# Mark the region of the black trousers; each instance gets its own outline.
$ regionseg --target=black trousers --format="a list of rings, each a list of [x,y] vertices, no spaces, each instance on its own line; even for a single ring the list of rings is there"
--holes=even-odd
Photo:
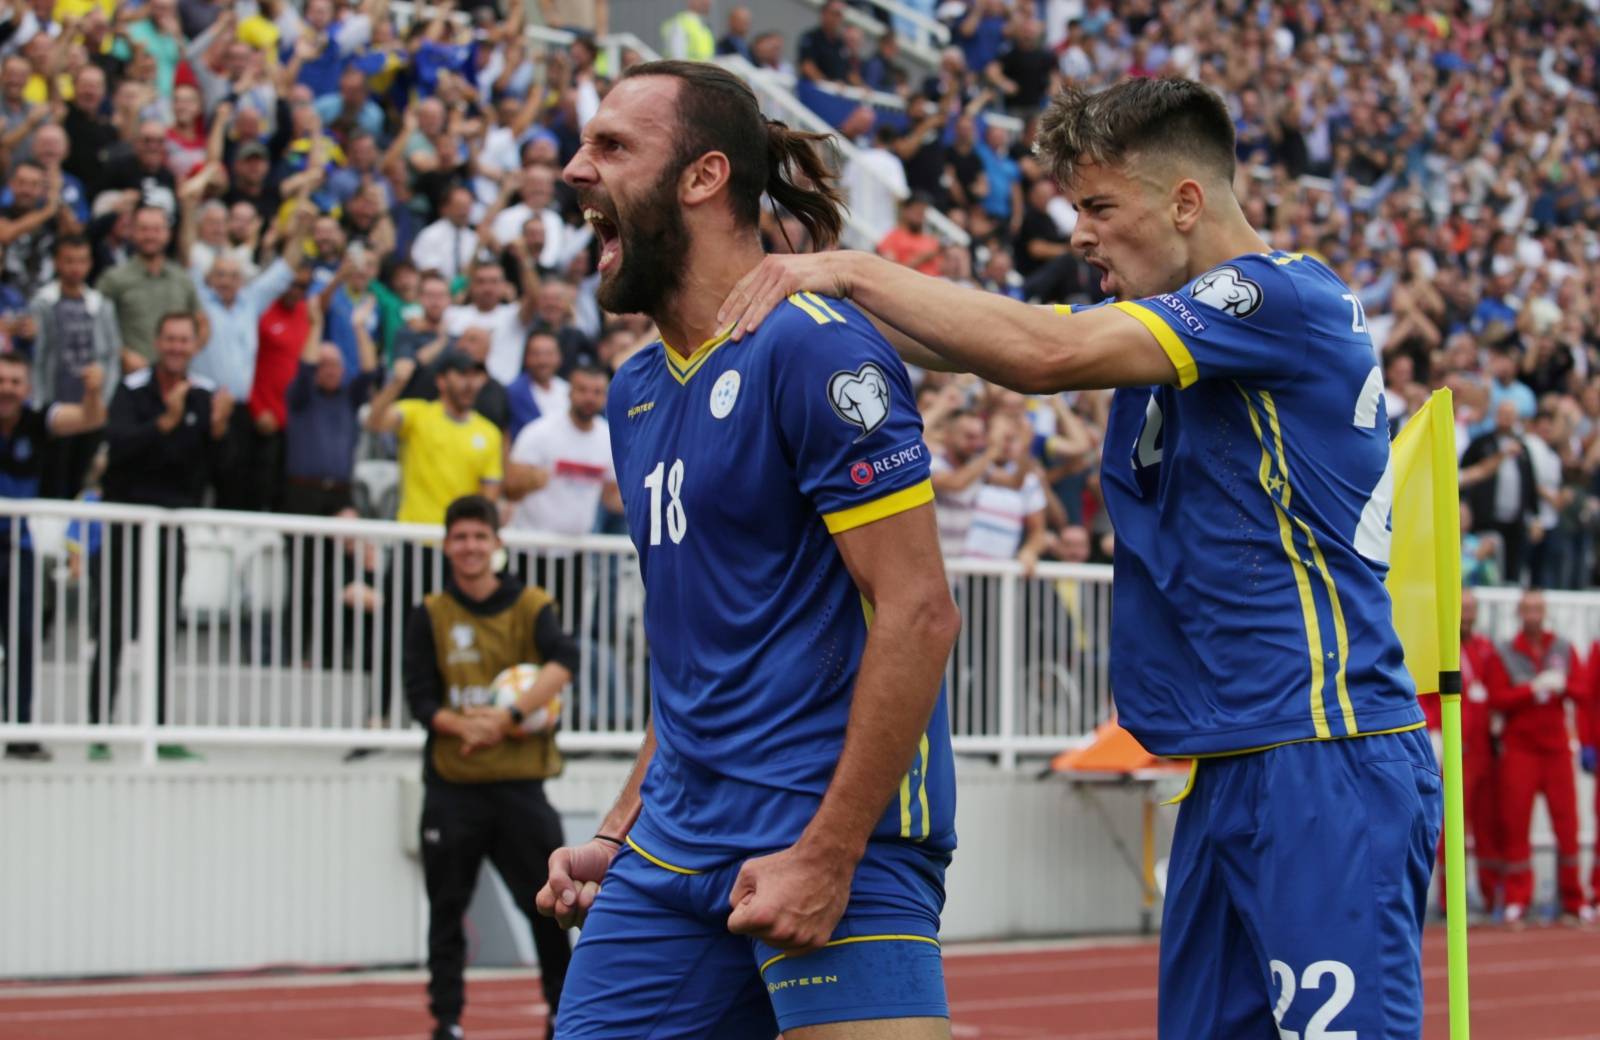
[[[216,508],[256,512],[277,509],[281,503],[283,487],[282,467],[284,450],[282,433],[264,434],[258,431],[245,403],[240,401],[230,414],[226,437],[231,444],[232,460],[229,465],[215,474]]]
[[[92,596],[90,625],[97,638],[90,678],[89,723],[101,721],[102,662],[109,656],[106,672],[110,692],[105,704],[108,722],[113,714],[118,690],[120,665],[125,637],[140,637],[142,620],[155,626],[157,669],[157,723],[165,722],[167,696],[167,628],[177,609],[178,590],[182,587],[185,563],[182,532],[164,528],[159,536],[158,575],[142,575],[140,563],[142,528],[135,524],[111,523],[106,549],[91,567]],[[143,620],[140,614],[140,583],[148,580],[157,582],[157,617]],[[102,608],[108,614],[108,625],[100,628]],[[125,602],[132,616],[130,629],[125,616]]]
[[[560,818],[545,798],[542,781],[533,780],[461,785],[430,778],[426,783],[421,825],[421,851],[430,912],[428,967],[430,1010],[436,1021],[446,1024],[458,1023],[465,1004],[464,983],[466,940],[463,923],[483,860],[488,858],[530,923],[540,965],[541,984],[550,1010],[546,1034],[553,1036],[556,1013],[572,951],[567,930],[537,911],[534,897],[547,880],[549,855],[564,843]]]
[[[49,438],[43,447],[44,463],[40,489],[40,497],[54,499],[73,499],[80,493],[94,456],[104,438],[101,430],[70,436]]]

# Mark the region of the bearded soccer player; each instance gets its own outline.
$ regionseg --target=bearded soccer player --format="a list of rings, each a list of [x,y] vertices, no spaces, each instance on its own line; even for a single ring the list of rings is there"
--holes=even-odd
[[[803,290],[847,297],[892,332],[904,355],[965,369],[1025,392],[1117,387],[1103,449],[1102,487],[1116,533],[1111,676],[1120,720],[1153,753],[1197,760],[1172,847],[1162,935],[1159,1034],[1164,1040],[1251,1040],[1317,1033],[1385,1040],[1419,1037],[1422,1018],[1420,937],[1441,810],[1441,781],[1395,630],[1386,589],[1391,479],[1381,374],[1358,298],[1316,258],[1272,250],[1247,222],[1234,192],[1234,129],[1222,100],[1192,80],[1139,78],[1095,94],[1064,92],[1042,116],[1037,151],[1079,213],[1072,243],[1100,272],[1109,307],[1043,309],[922,276],[871,256],[849,253],[770,259],[731,295],[722,312],[746,335],[776,301]]]
[[[739,1040],[949,1037],[938,937],[944,870],[953,848],[953,766],[941,674],[958,625],[938,549],[927,451],[904,366],[872,323],[850,304],[809,293],[782,302],[758,332],[734,343],[715,317],[730,289],[764,259],[757,225],[763,192],[799,219],[814,242],[833,242],[842,224],[837,196],[811,136],[766,121],[748,87],[714,65],[659,61],[629,69],[584,128],[580,149],[565,172],[601,242],[598,300],[607,311],[648,313],[663,337],[622,364],[606,405],[616,473],[647,591],[645,625],[651,648],[652,725],[628,784],[590,843],[556,852],[538,905],[564,922],[584,921],[556,1026],[560,1040],[702,1037]]]

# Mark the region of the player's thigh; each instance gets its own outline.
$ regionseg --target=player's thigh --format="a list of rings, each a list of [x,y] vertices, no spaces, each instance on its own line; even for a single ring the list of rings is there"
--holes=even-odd
[[[1170,855],[1161,929],[1157,1035],[1163,1040],[1279,1040],[1271,1017],[1265,967],[1233,905],[1220,848],[1234,822],[1228,816],[1237,796],[1239,763],[1223,760],[1200,764],[1193,789],[1180,808]]]
[[[829,1036],[875,1036],[864,1023],[902,1020],[949,1019],[938,930],[944,899],[943,878],[947,857],[907,843],[874,842],[856,869],[848,906],[825,949],[794,958],[758,941],[749,944],[777,1021],[789,1038],[797,1030],[821,1026],[837,1027]]]
[[[1233,849],[1231,887],[1266,969],[1280,1027],[1303,1037],[1349,1030],[1365,1040],[1416,1040],[1422,1030],[1421,933],[1442,814],[1442,783],[1425,734],[1413,732],[1284,747],[1262,754],[1261,792],[1252,844]]]
[[[728,933],[723,923],[699,912],[698,878],[672,874],[625,850],[616,858],[586,919],[566,977],[556,1031],[557,1040],[637,1040],[648,1037],[716,1037],[731,1040],[772,1040],[779,1030],[749,958],[749,940]]]
[[[426,784],[420,824],[420,844],[426,889],[435,909],[460,904],[463,909],[470,900],[482,863],[493,837],[495,828],[493,798],[478,785],[456,785],[439,781]]]
[[[783,1034],[784,1040],[949,1040],[952,1034],[949,1020],[944,1017],[861,1020],[787,1029]]]

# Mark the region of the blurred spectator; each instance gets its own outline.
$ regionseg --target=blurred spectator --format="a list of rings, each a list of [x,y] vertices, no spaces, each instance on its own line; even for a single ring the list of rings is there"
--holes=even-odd
[[[593,532],[602,500],[608,510],[620,513],[622,506],[612,462],[609,433],[603,413],[609,377],[604,369],[584,365],[573,371],[567,409],[551,411],[522,428],[515,438],[507,461],[505,481],[506,498],[515,504],[508,526],[518,529],[576,535]]]
[[[577,365],[594,363],[593,345],[588,336],[578,327],[574,310],[576,291],[572,285],[559,281],[547,281],[538,286],[535,327],[553,332],[561,349],[561,373],[565,378]]]
[[[0,246],[5,250],[0,267],[0,279],[13,288],[25,299],[30,298],[54,276],[53,263],[54,246],[58,235],[75,232],[77,221],[70,208],[63,205],[62,172],[58,169],[49,174],[36,162],[24,160],[13,164],[7,188],[10,201],[0,209]]]
[[[502,438],[499,429],[472,409],[473,401],[487,375],[484,364],[458,351],[448,351],[436,365],[437,401],[396,400],[416,367],[414,362],[403,360],[393,365],[393,376],[374,399],[365,424],[370,432],[396,434],[400,442],[401,491],[398,518],[402,522],[440,524],[449,501],[469,493],[497,499],[502,476]]]
[[[985,78],[1004,96],[1006,111],[1024,118],[1039,111],[1047,97],[1055,80],[1056,58],[1044,44],[1044,24],[1026,11],[1020,11],[1012,17],[1000,55],[984,67]]]
[[[859,85],[859,73],[855,71],[856,62],[845,42],[845,6],[842,0],[826,0],[821,9],[819,25],[802,34],[798,44],[797,61],[800,75],[808,80]]]
[[[287,512],[326,516],[336,515],[352,507],[352,476],[360,434],[357,414],[382,376],[370,336],[360,335],[363,367],[354,379],[345,380],[343,356],[337,348],[324,342],[321,312],[313,300],[307,305],[306,329],[298,364],[285,396],[286,410],[283,509]]]
[[[122,368],[129,373],[147,366],[156,358],[155,339],[158,323],[168,314],[185,313],[197,316],[196,346],[205,342],[209,333],[197,291],[188,271],[165,256],[172,233],[166,211],[154,206],[142,205],[132,213],[132,242],[136,255],[102,275],[96,288],[115,308],[122,345]]]
[[[875,240],[880,240],[895,227],[898,207],[910,194],[902,159],[891,150],[898,136],[893,127],[885,122],[875,129],[873,145],[858,150],[846,170],[844,180],[853,216]]]
[[[79,393],[77,401],[63,398],[41,408],[31,405],[30,369],[27,360],[15,353],[0,353],[0,499],[39,498],[49,442],[58,437],[84,437],[104,424],[106,417],[101,368],[92,362],[78,374]],[[38,579],[32,535],[24,518],[0,517],[0,648],[6,653],[6,668],[0,674],[0,721],[32,722],[35,609]],[[4,757],[47,762],[51,756],[36,742],[9,742]],[[16,688],[4,688],[14,668]]]
[[[234,399],[248,402],[253,392],[258,365],[260,321],[276,300],[290,288],[303,255],[303,238],[309,222],[298,208],[290,232],[285,236],[282,254],[262,272],[247,282],[237,260],[227,253],[216,258],[198,290],[209,325],[209,338],[191,366],[192,372],[227,390]],[[273,504],[279,464],[277,429],[272,423],[259,430],[256,417],[248,407],[233,410],[228,436],[232,442],[232,464],[218,479],[216,507],[226,509],[262,510]]]
[[[85,283],[92,264],[89,242],[80,236],[65,236],[55,243],[55,281],[43,286],[30,302],[30,313],[36,330],[32,367],[32,397],[43,409],[58,403],[82,400],[85,372],[97,368],[106,406],[121,379],[121,344],[114,309],[111,303]],[[98,431],[60,435],[45,442],[45,467],[40,490],[44,497],[70,499],[78,495],[84,475],[102,439]]]
[[[473,201],[472,191],[463,185],[455,185],[447,191],[440,218],[422,229],[412,246],[411,259],[420,271],[435,270],[453,280],[459,275],[465,275],[475,256],[478,245],[478,233],[470,224]]]
[[[1462,456],[1460,482],[1477,520],[1476,531],[1492,531],[1498,536],[1504,551],[1504,576],[1510,582],[1523,583],[1529,543],[1529,524],[1535,519],[1538,508],[1538,483],[1521,430],[1515,400],[1500,401],[1494,412],[1494,429],[1473,439]]]
[[[523,368],[507,388],[510,417],[507,435],[513,442],[525,426],[542,417],[565,413],[568,409],[570,390],[568,381],[558,375],[561,357],[556,335],[546,329],[535,330],[528,338]]]
[[[517,253],[522,273],[519,299],[515,302],[506,300],[509,291],[501,264],[483,263],[471,268],[468,284],[467,303],[447,308],[444,317],[444,331],[456,338],[470,329],[482,330],[489,337],[488,372],[492,378],[503,385],[512,382],[520,370],[528,328],[535,318],[539,304],[540,283],[527,264],[525,250]]]
[[[451,305],[449,282],[443,275],[431,271],[420,275],[418,293],[419,309],[398,332],[394,340],[393,360],[412,359],[420,368],[431,364],[447,346],[451,339],[445,327],[445,316]]]
[[[898,225],[879,241],[876,249],[880,255],[926,274],[937,276],[940,272],[940,256],[942,249],[940,241],[926,230],[925,224],[929,201],[926,196],[914,194],[900,205]]]
[[[729,10],[727,18],[727,30],[723,37],[717,41],[716,51],[717,55],[737,55],[754,64],[754,59],[750,45],[751,16],[750,9],[745,6],[735,6]]]
[[[126,375],[112,400],[106,434],[110,454],[104,480],[104,501],[179,508],[200,507],[205,489],[216,472],[228,466],[226,435],[234,402],[229,392],[189,373],[199,345],[199,322],[191,311],[177,311],[160,318],[155,325],[154,363]],[[164,721],[167,701],[167,637],[186,569],[182,529],[167,529],[157,549],[158,567],[154,574],[143,574],[141,547],[143,527],[137,523],[112,523],[105,566],[96,570],[98,600],[109,613],[109,629],[97,643],[91,670],[89,716],[91,724],[113,717],[125,634],[133,638],[155,629],[159,721]],[[136,609],[125,622],[126,606],[140,603],[140,582],[148,580],[157,583],[158,616],[146,619]],[[162,746],[159,753],[168,759],[194,757],[180,746]],[[91,747],[91,759],[109,758],[105,745]]]
[[[977,497],[990,470],[1000,462],[1006,447],[1003,438],[987,438],[985,419],[974,412],[962,410],[950,413],[943,421],[941,448],[931,459],[931,469],[940,542],[945,558],[952,559],[963,556],[973,523]]]
[[[512,420],[507,388],[491,375],[486,374],[476,381],[476,389],[471,402],[472,411],[486,419],[504,434]],[[474,365],[486,367],[490,348],[490,333],[483,327],[469,327],[454,339],[448,354],[464,357]],[[437,400],[440,393],[438,378],[445,358],[441,357],[431,363],[418,367],[402,391],[401,400],[414,399],[428,401]]]
[[[706,20],[711,10],[711,0],[685,0],[686,9],[668,18],[661,26],[662,56],[669,59],[696,61],[709,61],[716,52],[715,35]]]

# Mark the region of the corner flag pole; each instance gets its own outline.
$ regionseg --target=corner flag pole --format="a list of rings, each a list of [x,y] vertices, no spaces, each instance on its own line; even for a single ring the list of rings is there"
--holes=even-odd
[[[1448,973],[1450,1040],[1470,1040],[1468,986],[1464,801],[1462,766],[1461,676],[1460,669],[1460,568],[1459,498],[1452,396],[1448,389],[1437,392],[1430,434],[1433,478],[1436,598],[1443,757]]]

